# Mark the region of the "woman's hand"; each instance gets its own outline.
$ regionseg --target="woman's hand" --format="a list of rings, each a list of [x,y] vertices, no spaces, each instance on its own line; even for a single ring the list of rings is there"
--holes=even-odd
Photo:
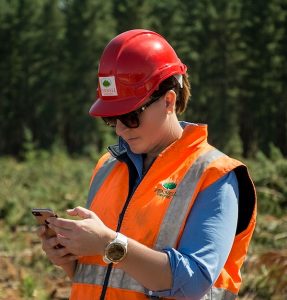
[[[116,237],[116,233],[105,225],[96,214],[89,210],[82,207],[78,207],[66,211],[71,216],[78,216],[83,220],[74,220],[59,218],[48,218],[49,225],[48,226],[57,233],[57,239],[52,243],[59,243],[64,246],[67,252],[77,256],[103,255],[106,245]]]
[[[57,233],[57,240],[54,244],[59,243],[64,246],[67,251],[77,256],[84,256],[103,255],[106,245],[115,238],[116,232],[107,227],[96,214],[89,210],[81,207],[78,207],[67,211],[70,216],[78,216],[82,220],[73,220],[53,217],[48,219],[49,227]],[[160,290],[171,289],[172,283],[172,274],[168,255],[164,252],[154,250],[129,238],[128,241],[128,254],[123,261],[118,264],[119,268],[126,272],[145,287],[154,290]]]
[[[63,247],[59,247],[59,243],[56,237],[47,237],[46,234],[46,226],[42,226],[38,229],[37,233],[40,238],[42,242],[42,248],[43,250],[46,254],[49,260],[54,264],[61,267],[71,279],[73,278],[76,264],[77,256],[71,254],[67,249]]]
[[[40,226],[37,232],[37,233],[40,238],[42,242],[42,248],[43,250],[46,254],[49,260],[54,264],[60,266],[70,264],[76,260],[77,260],[77,256],[73,255],[64,247],[59,247],[59,242],[56,237],[47,237],[46,234],[46,227],[44,226]]]

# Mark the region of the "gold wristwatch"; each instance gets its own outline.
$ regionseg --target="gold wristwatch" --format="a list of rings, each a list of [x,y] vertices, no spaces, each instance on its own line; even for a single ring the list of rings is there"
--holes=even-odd
[[[105,249],[105,252],[103,257],[103,261],[108,264],[112,263],[116,264],[123,260],[125,257],[127,253],[127,249],[128,243],[127,237],[122,234],[118,232],[117,233],[115,239],[108,244]]]

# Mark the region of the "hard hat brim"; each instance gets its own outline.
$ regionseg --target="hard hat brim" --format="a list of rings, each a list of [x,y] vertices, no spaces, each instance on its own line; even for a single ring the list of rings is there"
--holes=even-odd
[[[111,100],[112,101],[103,100],[99,98],[94,102],[89,111],[89,115],[93,117],[104,117],[122,115],[130,112],[135,110],[141,106],[148,100],[150,95],[148,95],[139,101],[138,98],[133,99],[129,98],[124,100],[115,101]]]

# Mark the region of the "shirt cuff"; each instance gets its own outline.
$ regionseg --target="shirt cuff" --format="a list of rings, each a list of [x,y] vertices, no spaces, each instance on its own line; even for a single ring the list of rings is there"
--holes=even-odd
[[[167,289],[169,290],[154,291],[148,290],[148,294],[150,297],[154,297],[155,299],[159,297],[168,297],[173,296],[172,289]],[[161,250],[166,253],[168,256],[170,264],[171,264],[171,249],[169,248]],[[170,266],[171,268],[171,272],[172,270],[172,266]]]

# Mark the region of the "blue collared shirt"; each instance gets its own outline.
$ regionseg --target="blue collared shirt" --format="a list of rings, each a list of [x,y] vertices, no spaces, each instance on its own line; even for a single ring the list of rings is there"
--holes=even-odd
[[[177,249],[171,248],[163,249],[167,254],[169,258],[173,278],[172,289],[163,291],[148,291],[151,296],[199,299],[204,296],[216,280],[227,259],[235,237],[238,217],[238,203],[239,195],[237,178],[234,172],[232,171],[221,178],[200,193],[198,195],[194,205],[186,223],[181,240]],[[126,142],[121,138],[119,138],[119,149],[128,151],[126,152],[137,171],[138,175],[134,185],[134,190],[144,177],[143,170],[143,156],[132,152]],[[181,126],[184,127],[187,123],[181,121]]]

